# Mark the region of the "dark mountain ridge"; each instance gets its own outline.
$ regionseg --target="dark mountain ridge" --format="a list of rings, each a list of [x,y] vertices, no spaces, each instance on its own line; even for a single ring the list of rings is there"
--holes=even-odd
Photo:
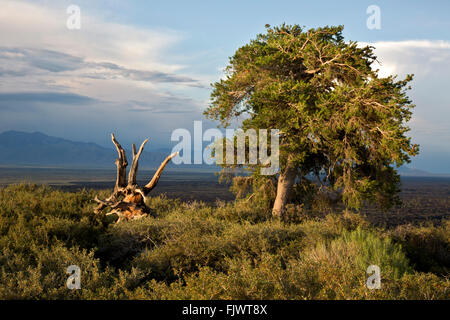
[[[0,134],[0,165],[29,166],[36,166],[87,167],[109,167],[114,166],[114,160],[117,156],[117,152],[113,146],[109,149],[94,143],[78,142],[56,137],[49,136],[40,132],[35,132],[31,133],[16,131],[7,131]],[[158,166],[168,154],[167,152],[157,151],[144,151],[140,159],[140,166],[151,168]],[[128,160],[130,162],[132,158],[130,150],[126,150]]]

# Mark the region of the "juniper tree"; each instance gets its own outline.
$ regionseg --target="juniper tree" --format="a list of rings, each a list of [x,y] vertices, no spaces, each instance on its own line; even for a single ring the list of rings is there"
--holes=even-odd
[[[212,85],[211,102],[205,113],[208,118],[220,121],[224,127],[229,126],[232,119],[244,115],[242,129],[279,129],[281,133],[280,142],[280,172],[274,177],[277,187],[272,212],[276,216],[283,216],[294,187],[315,184],[321,186],[316,190],[338,193],[345,206],[359,209],[365,200],[374,201],[384,207],[390,207],[398,198],[400,180],[396,169],[418,153],[418,148],[406,134],[410,130],[406,124],[409,120],[414,106],[406,94],[412,75],[398,81],[396,76],[381,77],[371,66],[377,59],[371,46],[360,46],[354,41],[345,42],[342,34],[343,26],[304,30],[300,25],[283,25],[276,27],[266,26],[266,32],[237,50],[225,70],[226,77]],[[261,165],[249,166],[254,176],[258,176]]]

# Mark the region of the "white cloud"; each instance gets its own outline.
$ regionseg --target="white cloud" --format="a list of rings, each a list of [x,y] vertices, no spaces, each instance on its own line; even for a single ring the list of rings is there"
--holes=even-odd
[[[30,68],[29,75],[46,75],[42,71],[46,65],[53,67],[57,65],[67,68],[62,76],[66,79],[62,79],[56,75],[51,75],[54,83],[63,82],[68,85],[66,78],[78,78],[72,84],[75,88],[78,81],[86,76],[90,78],[103,75],[107,78],[125,78],[135,81],[161,82],[164,75],[173,83],[183,83],[183,85],[193,85],[190,77],[178,73],[185,67],[170,60],[170,47],[183,39],[181,34],[170,30],[152,30],[114,23],[106,22],[96,17],[90,16],[88,12],[81,10],[81,18],[82,22],[80,30],[69,30],[66,26],[66,20],[69,16],[65,10],[35,4],[27,2],[6,0],[2,2],[0,13],[0,34],[2,41],[0,45],[4,48],[11,48],[10,52],[3,50],[3,58],[14,59],[18,61],[20,67],[24,70],[23,52],[33,57],[34,67],[41,65],[39,72]],[[0,71],[12,73],[17,70],[17,63],[7,64],[3,63]],[[75,72],[67,72],[76,58],[81,61],[76,61]],[[46,82],[46,79],[35,79],[39,82]],[[84,69],[82,73],[78,71]]]
[[[59,7],[53,2],[43,3],[3,0],[0,9],[0,94],[40,92],[45,93],[67,93],[92,98],[92,102],[87,105],[64,107],[64,98],[50,105],[37,101],[23,101],[15,103],[8,101],[0,102],[0,131],[9,129],[36,130],[64,137],[81,139],[115,129],[126,133],[125,141],[136,135],[160,134],[161,140],[176,126],[189,126],[191,120],[200,118],[204,107],[203,102],[208,94],[206,76],[193,76],[182,73],[185,68],[171,53],[171,47],[183,40],[183,33],[171,30],[155,30],[108,22],[81,7],[81,30],[70,30],[65,26],[68,15],[64,6]],[[10,113],[14,108],[21,113]],[[176,119],[176,111],[182,115]]]
[[[166,72],[173,72],[180,69],[181,65],[163,63],[164,50],[181,39],[181,34],[168,30],[160,31],[140,29],[135,27],[102,21],[82,10],[81,15],[82,26],[80,30],[69,30],[66,26],[66,21],[69,15],[63,10],[26,2],[6,0],[2,2],[0,13],[0,27],[3,46],[24,47],[34,47],[64,52],[75,56],[86,57],[93,60],[104,60],[134,68],[144,68],[156,69]]]
[[[380,75],[385,76],[392,74],[397,74],[404,75],[408,73],[413,73],[422,76],[426,74],[435,72],[442,73],[442,67],[447,70],[446,66],[441,64],[450,58],[450,42],[441,40],[432,41],[428,40],[409,40],[405,41],[383,41],[372,43],[360,43],[360,45],[370,45],[375,47],[376,54],[380,63],[375,62],[374,67],[380,69]]]
[[[450,98],[448,94],[450,86],[450,41],[434,40],[409,40],[407,41],[389,41],[361,44],[374,46],[376,55],[380,64],[374,63],[374,67],[380,69],[380,76],[397,75],[402,78],[407,74],[414,74],[414,79],[409,95],[416,106],[410,125],[411,129],[410,135],[413,137],[413,141],[420,144],[422,152],[418,159],[426,157],[428,152],[433,153],[450,150]],[[422,160],[422,163],[430,168],[433,158],[426,162]],[[450,172],[450,164],[445,171]],[[441,165],[441,170],[445,170]]]

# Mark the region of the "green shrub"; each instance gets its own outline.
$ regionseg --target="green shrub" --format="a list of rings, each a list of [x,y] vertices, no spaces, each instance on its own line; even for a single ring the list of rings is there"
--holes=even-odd
[[[390,232],[393,239],[401,244],[405,249],[407,255],[418,271],[435,273],[439,275],[450,275],[450,221],[445,221],[439,226],[424,226],[402,225]]]
[[[320,215],[310,215],[298,207],[293,207],[290,222],[272,221],[270,211],[256,201],[240,200],[228,203],[218,202],[213,206],[194,201],[184,203],[161,196],[150,198],[148,203],[155,215],[138,220],[116,224],[92,213],[95,204],[90,200],[97,194],[106,195],[108,191],[83,190],[78,192],[62,192],[45,186],[27,185],[16,185],[0,189],[0,299],[449,299],[449,281],[448,277],[450,222],[439,226],[420,227],[407,225],[389,231],[373,228],[363,216],[349,212]],[[66,289],[66,269],[70,264],[81,267],[81,290]],[[380,266],[382,289],[372,291],[366,287],[367,267],[373,264]]]
[[[62,243],[55,243],[51,248],[39,247],[35,245],[31,245],[27,254],[14,252],[10,249],[3,250],[0,254],[1,267],[0,278],[0,299],[68,299],[81,298],[84,290],[94,290],[98,287],[102,287],[102,282],[104,278],[109,276],[109,272],[99,270],[98,261],[94,257],[94,253],[83,250],[73,247],[69,249],[64,247]],[[82,276],[83,290],[68,290],[66,286],[66,281],[69,275],[65,272],[70,265],[78,265],[82,271]]]

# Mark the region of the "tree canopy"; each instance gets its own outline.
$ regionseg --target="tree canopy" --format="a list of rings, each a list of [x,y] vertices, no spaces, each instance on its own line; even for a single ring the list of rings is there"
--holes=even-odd
[[[396,202],[400,180],[395,168],[409,161],[418,151],[418,146],[411,143],[411,138],[406,135],[410,128],[405,124],[410,120],[414,106],[406,94],[412,75],[398,81],[396,76],[381,77],[371,66],[377,59],[371,46],[360,46],[354,41],[345,42],[342,34],[343,26],[327,27],[305,30],[301,26],[284,24],[276,27],[266,26],[266,32],[238,49],[230,59],[225,78],[213,84],[211,103],[204,114],[209,118],[220,121],[226,128],[232,119],[244,114],[246,118],[242,123],[242,129],[279,129],[281,133],[280,142],[280,172],[272,178],[278,181],[277,192],[273,214],[281,215],[296,186],[317,185],[316,191],[337,194],[347,207],[360,208],[365,199],[373,201],[387,208]],[[258,176],[260,165],[250,167],[254,177]]]

